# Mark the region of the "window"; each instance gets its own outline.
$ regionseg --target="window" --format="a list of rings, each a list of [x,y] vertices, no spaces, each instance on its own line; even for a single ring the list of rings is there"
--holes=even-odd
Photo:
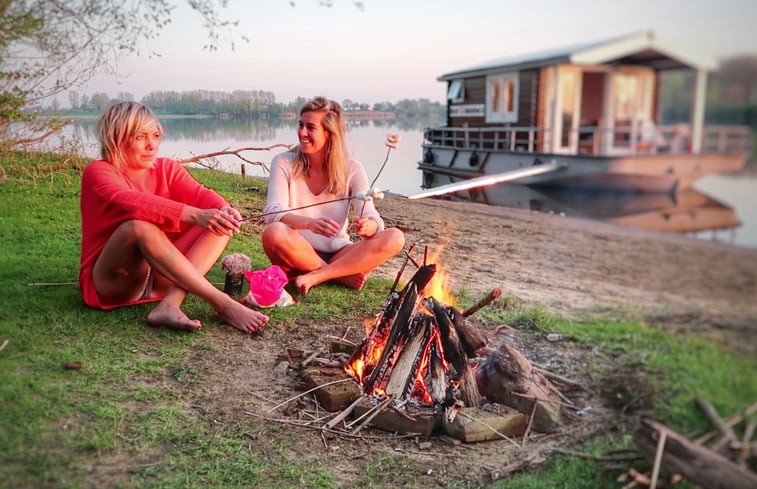
[[[518,96],[519,90],[517,73],[508,73],[488,76],[486,82],[486,122],[517,122],[518,118]]]
[[[451,80],[448,91],[447,98],[450,102],[456,103],[460,103],[464,101],[464,84],[463,80]]]

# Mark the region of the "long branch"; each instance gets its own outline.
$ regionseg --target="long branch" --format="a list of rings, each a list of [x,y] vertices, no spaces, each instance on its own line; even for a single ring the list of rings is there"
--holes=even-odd
[[[233,155],[250,164],[261,166],[267,171],[267,167],[265,163],[253,161],[249,160],[241,155],[240,153],[244,151],[269,151],[278,148],[284,148],[289,149],[293,146],[289,144],[278,143],[267,147],[251,147],[239,148],[235,150],[230,150],[230,149],[218,151],[178,160],[176,161],[181,164],[185,164],[197,162],[204,159],[213,158],[218,156]]]

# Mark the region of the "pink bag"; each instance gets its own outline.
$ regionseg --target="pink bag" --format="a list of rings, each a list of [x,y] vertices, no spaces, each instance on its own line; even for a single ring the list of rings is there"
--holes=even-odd
[[[285,295],[291,298],[284,288],[288,281],[286,274],[278,265],[272,265],[265,270],[245,271],[245,278],[249,281],[250,287],[246,302],[251,306],[269,307],[275,305]]]

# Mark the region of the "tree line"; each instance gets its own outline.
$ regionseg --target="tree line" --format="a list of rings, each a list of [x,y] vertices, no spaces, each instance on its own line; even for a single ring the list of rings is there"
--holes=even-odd
[[[237,90],[230,92],[197,89],[189,91],[153,91],[142,97],[139,101],[159,114],[182,115],[201,115],[217,117],[250,118],[260,119],[278,117],[284,114],[296,114],[307,100],[301,96],[287,103],[277,102],[274,92],[259,90]],[[371,104],[345,99],[340,102],[345,112],[374,112],[391,113],[399,117],[422,118],[441,116],[445,113],[445,105],[422,98],[420,99],[405,99],[395,102],[384,101]],[[70,109],[61,109],[58,103],[51,105],[47,111],[61,115],[99,114],[110,104],[120,101],[134,101],[135,97],[130,92],[118,92],[114,98],[105,92],[96,92],[89,95],[72,90],[67,93]]]
[[[731,124],[757,127],[757,56],[750,55],[732,57],[722,60],[717,70],[708,76],[705,121],[710,124]],[[693,95],[694,75],[690,70],[685,71],[675,71],[664,75],[662,89],[662,110],[663,120],[667,122],[681,122],[690,120],[691,99]]]

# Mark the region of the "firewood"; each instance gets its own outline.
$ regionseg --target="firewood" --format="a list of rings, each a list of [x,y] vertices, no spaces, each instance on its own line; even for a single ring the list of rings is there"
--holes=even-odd
[[[388,395],[394,395],[398,398],[403,399],[407,396],[414,385],[422,354],[426,348],[429,337],[430,329],[430,325],[428,321],[421,317],[416,323],[419,323],[417,328],[411,328],[414,332],[407,342],[403,344],[398,358],[393,366],[384,390]]]
[[[467,357],[462,344],[451,320],[447,313],[444,305],[432,297],[427,297],[424,302],[427,308],[433,312],[438,327],[441,335],[445,357],[452,365],[460,376],[462,375],[467,363]]]
[[[709,449],[694,443],[661,423],[644,419],[634,435],[635,442],[647,459],[652,461],[657,451],[658,441],[664,432],[666,440],[662,457],[662,465],[670,471],[679,473],[691,481],[708,489],[744,489],[757,487],[757,475]]]
[[[745,466],[748,459],[752,453],[752,449],[750,445],[750,442],[754,434],[757,424],[754,420],[750,420],[750,422],[746,426],[743,434],[742,441],[739,453],[737,459],[737,463],[742,466]]]
[[[482,308],[490,304],[495,300],[501,295],[501,291],[499,288],[495,288],[485,297],[480,300],[470,307],[465,310],[462,314],[467,317],[475,313]]]
[[[395,397],[390,395],[380,403],[376,407],[352,432],[354,434],[358,433],[373,419],[379,414],[383,411],[394,401]],[[350,427],[356,422],[362,418],[358,418],[354,422],[347,426]]]
[[[399,306],[395,315],[390,320],[391,327],[380,357],[370,374],[364,381],[364,389],[371,394],[378,385],[383,385],[386,377],[390,374],[394,363],[400,351],[401,346],[398,341],[404,330],[410,327],[411,323],[410,319],[416,308],[418,297],[418,291],[414,283],[409,283],[400,295]]]
[[[725,423],[711,403],[705,399],[700,397],[696,397],[695,401],[705,413],[718,431],[729,441],[736,441],[736,436],[732,429]]]
[[[445,421],[443,425],[445,432],[449,435],[467,443],[498,439],[504,439],[513,443],[512,437],[519,436],[525,431],[525,417],[522,413],[512,410],[496,414],[476,408],[465,407],[459,410],[454,419],[450,422]]]
[[[739,414],[731,416],[724,421],[726,425],[730,428],[734,427],[744,419],[754,414],[757,410],[757,403],[754,403],[745,409],[742,414]],[[704,444],[710,441],[714,437],[719,433],[716,431],[711,431],[700,437],[695,440],[695,443]]]
[[[487,345],[488,341],[486,337],[466,319],[465,314],[452,307],[448,307],[447,311],[468,357],[472,358],[478,355],[481,349]]]
[[[326,422],[325,428],[329,429],[333,429],[337,424],[345,419],[352,413],[356,406],[365,396],[360,396],[349,406],[333,418],[327,423]]]
[[[430,346],[430,356],[428,373],[425,380],[430,395],[435,404],[443,405],[448,403],[450,399],[450,392],[448,388],[448,382],[439,346],[435,343]]]

